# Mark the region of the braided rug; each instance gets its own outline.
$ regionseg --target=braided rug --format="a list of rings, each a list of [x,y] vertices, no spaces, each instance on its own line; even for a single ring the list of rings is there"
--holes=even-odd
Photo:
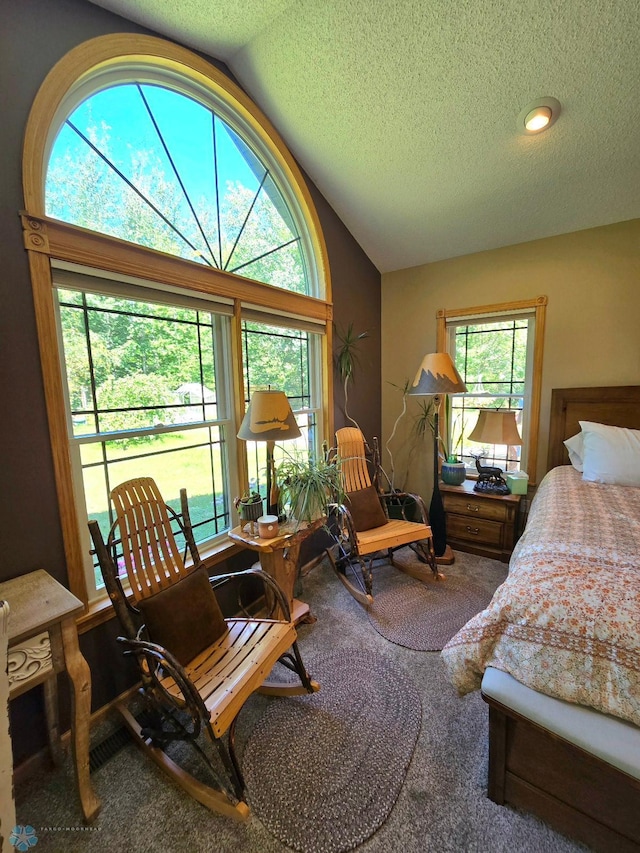
[[[318,693],[306,696],[273,699],[248,740],[243,757],[243,770],[247,784],[248,802],[255,816],[278,839],[292,849],[306,853],[342,853],[353,849],[373,834],[385,822],[401,790],[420,730],[422,710],[419,695],[412,680],[400,669],[375,652],[343,649],[314,657],[305,655],[305,666],[322,687]]]
[[[491,592],[475,581],[465,576],[447,575],[444,581],[428,580],[422,583],[397,571],[378,579],[374,568],[374,600],[367,612],[369,620],[377,632],[391,642],[404,647],[420,651],[439,651],[475,615],[486,607],[491,599]]]

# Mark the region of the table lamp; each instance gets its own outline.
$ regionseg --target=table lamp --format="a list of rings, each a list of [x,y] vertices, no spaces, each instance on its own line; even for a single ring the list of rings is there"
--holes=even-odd
[[[439,427],[439,409],[442,397],[449,393],[465,393],[467,389],[448,353],[433,353],[425,355],[422,361],[408,394],[416,396],[434,396],[434,479],[433,492],[429,510],[429,520],[432,531],[435,555],[440,564],[449,564],[454,562],[453,553],[446,540],[446,519],[439,487],[438,465]]]
[[[290,406],[289,401],[284,392],[270,389],[254,392],[237,435],[243,441],[265,441],[267,456],[266,473],[267,515],[278,515],[278,489],[276,481],[274,460],[273,456],[275,441],[290,440],[300,437],[301,433]]]
[[[516,413],[512,410],[493,409],[480,409],[478,415],[478,420],[468,439],[475,442],[487,445],[496,445],[517,446],[522,445],[522,440],[519,434],[515,418]],[[475,456],[478,473],[478,478],[473,491],[497,494],[509,494],[509,489],[502,476],[503,470],[496,466],[481,466],[480,461],[482,454]]]

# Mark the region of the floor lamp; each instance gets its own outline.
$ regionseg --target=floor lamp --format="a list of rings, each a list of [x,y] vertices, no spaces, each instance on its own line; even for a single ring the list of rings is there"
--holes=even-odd
[[[300,437],[301,433],[290,406],[289,401],[284,392],[275,390],[254,391],[237,436],[243,441],[265,441],[267,457],[266,469],[267,515],[278,515],[278,501],[279,491],[276,481],[274,460],[273,456],[275,441],[290,440]]]
[[[434,396],[434,407],[433,492],[429,510],[429,520],[432,531],[435,554],[438,563],[447,565],[454,562],[453,552],[447,544],[446,527],[446,519],[439,487],[439,473],[438,469],[439,447],[439,410],[442,397],[447,394],[465,393],[467,389],[458,372],[450,356],[446,353],[432,353],[426,355],[423,359],[408,394],[415,396]]]

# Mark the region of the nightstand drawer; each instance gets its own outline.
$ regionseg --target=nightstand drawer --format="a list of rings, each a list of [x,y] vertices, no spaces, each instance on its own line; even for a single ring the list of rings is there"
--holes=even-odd
[[[444,502],[447,512],[460,514],[466,516],[472,520],[476,518],[483,519],[487,519],[502,522],[507,518],[508,509],[508,505],[501,501],[481,499],[471,495],[445,494],[444,498]]]
[[[457,539],[471,543],[478,542],[488,546],[502,547],[503,527],[502,523],[492,521],[480,518],[471,518],[467,515],[463,516],[452,514],[447,514],[447,535],[452,539]]]

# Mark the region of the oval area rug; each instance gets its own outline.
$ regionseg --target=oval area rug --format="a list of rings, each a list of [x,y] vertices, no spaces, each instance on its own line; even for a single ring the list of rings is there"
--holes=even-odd
[[[371,836],[385,821],[399,795],[420,730],[422,709],[419,694],[411,679],[376,653],[345,649],[314,657],[305,654],[305,665],[322,687],[317,694],[273,699],[249,737],[242,760],[250,808],[261,822],[281,842],[302,853],[341,853],[352,849]]]
[[[367,612],[369,620],[377,632],[391,642],[414,650],[425,651],[440,651],[453,636],[474,616],[488,605],[491,599],[491,593],[464,576],[447,575],[446,580],[421,582],[397,573],[395,578],[378,591],[374,590],[374,600]]]

